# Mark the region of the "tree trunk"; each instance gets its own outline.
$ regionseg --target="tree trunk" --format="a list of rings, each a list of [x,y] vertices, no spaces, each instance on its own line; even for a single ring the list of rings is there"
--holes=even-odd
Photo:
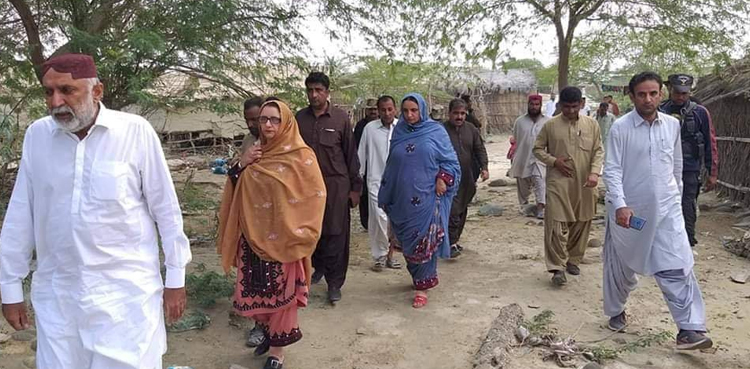
[[[506,306],[501,309],[498,315],[494,320],[489,330],[478,351],[474,356],[473,365],[473,369],[501,369],[506,367],[510,363],[512,356],[512,347],[518,344],[515,334],[516,329],[523,323],[524,314],[522,308],[516,303]]]
[[[568,26],[566,31],[563,30],[561,19],[555,20],[556,31],[558,40],[558,88],[561,90],[568,86],[569,79],[570,59],[570,54],[575,30],[579,21],[579,20],[572,17],[568,20]]]
[[[562,25],[562,20],[560,17],[556,17],[553,21],[555,25],[556,34],[558,42],[558,59],[557,68],[558,74],[557,78],[558,82],[558,93],[568,85],[569,65],[570,49],[565,32]],[[571,33],[569,29],[567,33]]]
[[[567,45],[564,40],[558,42],[558,54],[559,52],[558,61],[558,91],[560,91],[564,88],[568,86],[569,68],[570,50],[570,46]]]
[[[26,32],[29,49],[30,58],[35,68],[36,75],[40,82],[42,78],[41,69],[42,65],[45,61],[43,50],[43,46],[40,38],[39,29],[32,12],[26,1],[20,0],[9,0],[19,15],[21,19]]]

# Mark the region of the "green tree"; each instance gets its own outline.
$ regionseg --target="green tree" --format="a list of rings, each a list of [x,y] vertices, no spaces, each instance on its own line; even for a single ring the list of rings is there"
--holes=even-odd
[[[189,108],[194,110],[207,109],[223,114],[240,112],[235,100],[256,93],[276,93],[294,102],[304,99],[299,83],[300,73],[307,66],[302,57],[308,46],[298,27],[302,17],[297,7],[270,0],[0,0],[0,201],[7,200],[13,176],[6,175],[18,159],[25,124],[45,113],[40,80],[40,67],[49,56],[69,52],[80,52],[93,55],[97,63],[100,78],[105,86],[104,104],[115,109],[137,104],[143,114],[159,108],[168,109]]]
[[[545,67],[542,62],[536,59],[517,59],[510,56],[508,59],[502,62],[502,68],[506,71],[512,69],[526,69],[532,72],[536,78],[539,86],[552,86],[555,82],[557,78],[557,69],[555,65]]]
[[[714,55],[717,45],[723,53],[726,45],[734,45],[744,34],[748,21],[748,0],[703,0],[699,2],[684,0],[580,0],[574,1],[552,0],[363,0],[356,2],[341,0],[331,0],[332,5],[329,9],[346,25],[360,30],[375,41],[385,39],[407,49],[409,54],[455,59],[455,55],[462,55],[471,60],[486,59],[495,63],[507,56],[502,46],[503,42],[524,37],[531,48],[530,34],[540,29],[553,28],[556,35],[557,69],[559,88],[568,85],[576,32],[581,24],[587,23],[594,32],[605,36],[613,30],[627,29],[631,38],[645,33],[662,37],[656,40],[667,53],[683,53],[681,57],[696,58],[681,46],[695,41],[714,40],[708,51]],[[399,19],[400,27],[383,28],[368,20],[373,18],[382,19]],[[398,51],[393,47],[385,47],[391,52]],[[612,37],[611,42],[621,42]]]
[[[133,104],[146,108],[157,106],[183,106],[193,103],[199,96],[248,96],[266,82],[270,73],[281,73],[288,66],[299,62],[298,57],[306,42],[297,27],[301,16],[294,7],[284,6],[273,0],[72,0],[64,1],[42,0],[10,0],[1,3],[0,42],[0,68],[3,85],[11,84],[15,87],[38,88],[38,83],[29,78],[41,79],[40,66],[49,56],[66,52],[80,52],[92,54],[97,61],[100,77],[106,87],[104,103],[117,109]],[[208,105],[221,110],[216,100],[206,99]]]
[[[510,56],[508,59],[502,62],[502,68],[507,71],[511,69],[526,69],[533,72],[545,68],[541,61],[534,59],[517,59]]]
[[[444,99],[451,98],[443,89],[450,78],[451,69],[444,65],[435,63],[412,63],[399,60],[394,60],[388,57],[376,57],[368,56],[359,58],[356,63],[358,66],[354,72],[343,76],[341,80],[348,88],[341,90],[342,94],[351,102],[364,97],[375,97],[386,94],[393,96],[397,101],[408,92],[417,92],[429,99],[433,97]]]
[[[571,58],[571,80],[578,83],[600,83],[609,79],[617,78],[622,79],[644,70],[653,70],[665,76],[676,72],[691,73],[697,76],[705,74],[718,67],[722,67],[730,63],[729,53],[735,45],[727,40],[709,38],[706,34],[695,35],[690,42],[681,42],[671,31],[659,29],[637,32],[624,28],[605,33],[589,33],[578,38],[573,46],[576,52]],[[628,62],[622,65],[616,65],[612,62],[619,58]]]

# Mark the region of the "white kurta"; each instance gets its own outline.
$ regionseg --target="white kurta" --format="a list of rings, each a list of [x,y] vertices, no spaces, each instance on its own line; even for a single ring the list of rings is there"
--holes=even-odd
[[[513,129],[513,134],[516,144],[516,149],[511,166],[511,176],[515,178],[528,178],[534,176],[540,176],[544,178],[546,174],[546,166],[535,157],[532,153],[533,148],[538,135],[544,125],[550,118],[543,116],[539,116],[536,122],[527,114],[516,119]]]
[[[615,121],[609,133],[603,179],[607,188],[606,201],[608,216],[606,242],[611,242],[618,258],[629,268],[639,274],[652,275],[661,271],[680,269],[687,273],[693,266],[693,255],[688,241],[681,209],[682,171],[682,158],[679,121],[672,117],[659,112],[657,120],[650,125],[634,110]],[[636,216],[646,219],[644,230],[627,229],[616,225],[615,210],[626,206],[632,208]]]
[[[184,287],[185,266],[191,259],[189,244],[184,233],[180,208],[159,139],[149,122],[139,116],[106,109],[102,104],[95,124],[83,140],[60,129],[49,116],[32,123],[26,133],[18,175],[0,236],[0,288],[4,304],[23,302],[22,281],[27,275],[32,254],[36,250],[38,268],[33,275],[31,301],[35,309],[38,334],[37,366],[41,368],[161,368],[161,357],[166,350],[166,337],[162,308],[163,283],[161,278],[156,223],[161,237],[166,267],[166,288]]]
[[[368,231],[372,256],[377,259],[387,255],[389,247],[388,236],[388,219],[386,214],[378,205],[378,194],[389,151],[390,141],[396,122],[395,120],[389,127],[385,127],[379,119],[367,124],[364,129],[358,152],[360,164],[360,175],[367,173],[367,180],[366,187],[368,192],[369,208]]]
[[[556,102],[553,100],[551,100],[546,103],[545,108],[545,113],[544,115],[549,118],[553,116],[556,110]]]

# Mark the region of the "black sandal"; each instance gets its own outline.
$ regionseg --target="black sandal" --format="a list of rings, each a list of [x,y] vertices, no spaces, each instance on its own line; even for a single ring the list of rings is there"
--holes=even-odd
[[[265,338],[262,343],[257,346],[254,351],[254,355],[257,356],[261,356],[267,353],[270,349],[271,344],[270,341],[270,337],[266,334],[265,333]]]
[[[283,369],[283,363],[279,361],[277,357],[269,356],[263,368],[264,369]]]

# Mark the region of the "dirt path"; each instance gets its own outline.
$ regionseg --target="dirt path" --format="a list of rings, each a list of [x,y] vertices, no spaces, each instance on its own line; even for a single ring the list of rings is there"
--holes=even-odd
[[[462,242],[466,250],[461,260],[440,262],[440,286],[431,292],[429,305],[420,311],[410,307],[412,292],[406,270],[375,273],[369,270],[371,263],[366,235],[355,220],[353,228],[351,262],[342,302],[333,308],[325,302],[325,285],[313,286],[309,307],[302,311],[300,319],[305,339],[290,347],[284,367],[288,368],[355,369],[444,369],[467,369],[491,322],[501,307],[514,302],[523,306],[528,318],[548,308],[555,313],[554,326],[560,333],[571,334],[580,328],[577,339],[581,341],[597,340],[610,335],[602,326],[607,320],[602,313],[600,248],[588,250],[581,276],[569,278],[569,284],[563,289],[552,288],[544,269],[542,242],[543,227],[517,213],[515,189],[511,187],[490,188],[482,183],[475,202],[502,205],[506,207],[504,216],[487,218],[476,215],[479,205],[472,206]],[[613,368],[749,368],[750,358],[750,287],[729,282],[729,275],[740,268],[750,268],[750,263],[721,249],[720,236],[737,235],[731,228],[733,215],[704,212],[699,219],[700,241],[695,269],[706,299],[711,336],[719,348],[713,353],[677,353],[668,345],[641,349],[607,365]],[[226,369],[233,363],[252,369],[261,367],[264,360],[253,358],[251,350],[244,347],[244,331],[228,324],[229,301],[223,301],[209,311],[213,322],[206,330],[169,335],[169,351],[164,359],[165,368],[171,365],[189,365],[197,369]],[[630,341],[652,329],[675,330],[661,294],[651,278],[643,278],[639,289],[632,294],[628,308],[632,318],[631,333],[608,338],[601,344],[616,347],[615,339]],[[504,178],[509,164],[505,158],[508,137],[494,136],[495,143],[489,144],[492,178]],[[539,352],[521,348],[515,351],[512,369],[557,368],[555,364],[542,361]],[[212,247],[195,247],[193,265],[203,262],[209,269],[218,270],[218,259]],[[30,349],[1,359],[0,368],[17,368],[21,357],[29,355]],[[592,235],[601,239],[604,227],[598,225]],[[0,348],[6,350],[21,344],[12,342]],[[9,332],[8,326],[0,326],[0,332]],[[701,200],[712,201],[709,194]]]

